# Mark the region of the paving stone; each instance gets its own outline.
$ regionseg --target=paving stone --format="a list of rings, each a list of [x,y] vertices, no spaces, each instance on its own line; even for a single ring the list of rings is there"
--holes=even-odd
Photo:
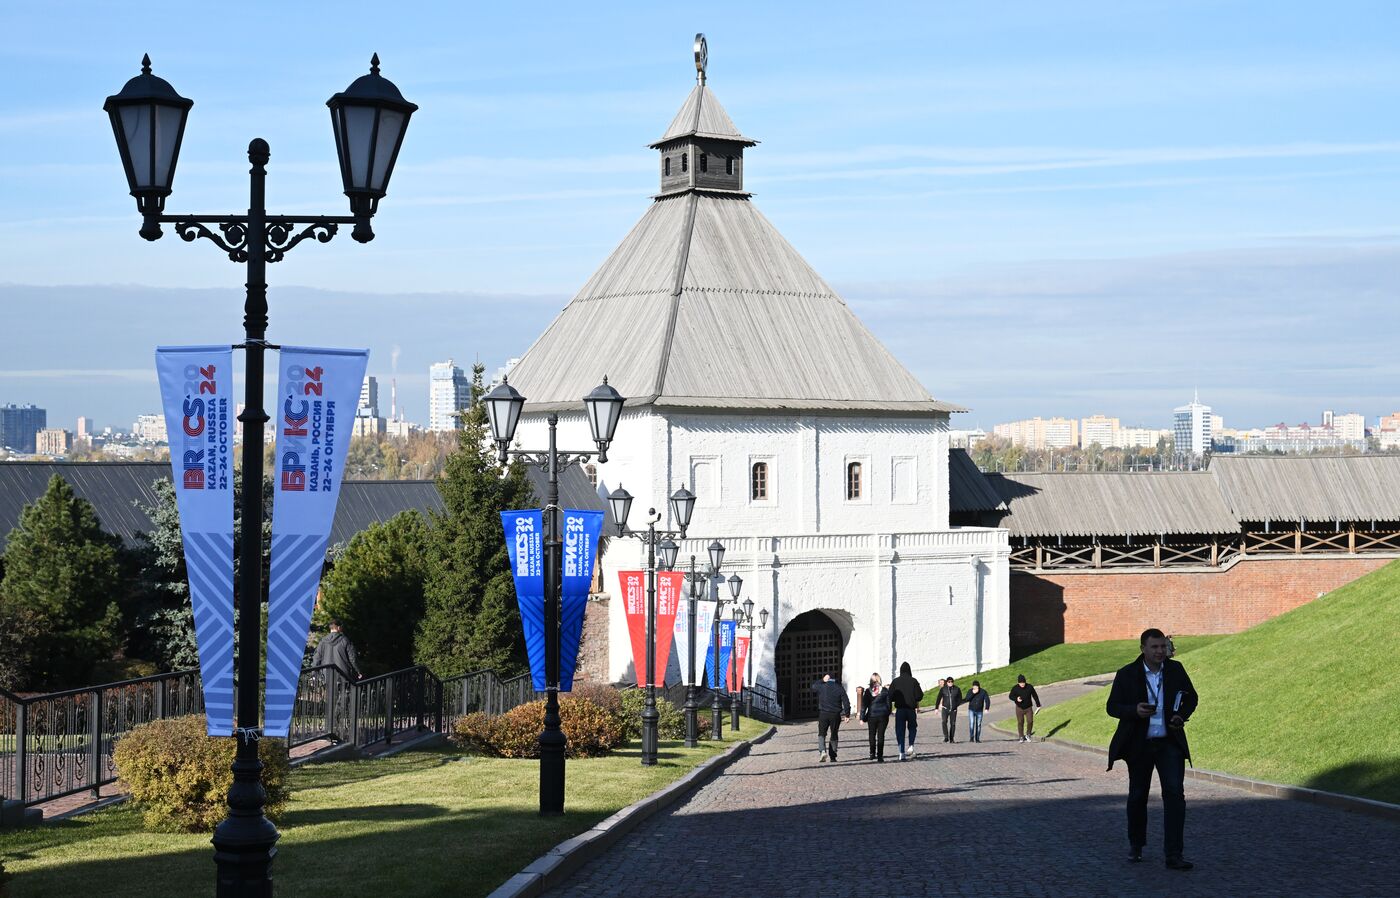
[[[1400,824],[1311,803],[1284,800],[1201,781],[1187,780],[1186,856],[1198,866],[1186,874],[1163,868],[1161,808],[1154,785],[1144,863],[1126,863],[1126,770],[1105,771],[1102,757],[1043,743],[1022,744],[986,727],[981,744],[924,742],[915,761],[868,762],[860,726],[843,726],[842,760],[834,764],[815,764],[814,724],[785,726],[683,802],[655,814],[548,894],[586,898],[699,895],[924,896],[1400,896]],[[922,735],[937,733],[936,722],[924,716]]]

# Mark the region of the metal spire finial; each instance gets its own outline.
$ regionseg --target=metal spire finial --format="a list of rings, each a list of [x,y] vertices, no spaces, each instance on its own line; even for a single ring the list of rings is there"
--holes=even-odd
[[[143,54],[142,67],[141,74],[146,75],[151,74],[151,62],[149,54]]]
[[[372,56],[370,73],[378,76],[380,67],[380,61],[376,51]]]
[[[698,82],[702,86],[706,85],[708,56],[706,36],[702,33],[697,33],[693,47]]]

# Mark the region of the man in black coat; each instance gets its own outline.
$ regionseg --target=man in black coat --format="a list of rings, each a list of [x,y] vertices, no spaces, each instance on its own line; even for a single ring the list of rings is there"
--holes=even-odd
[[[822,680],[813,683],[811,687],[818,695],[819,725],[819,762],[837,761],[839,727],[843,720],[848,720],[850,715],[850,704],[844,688],[838,679],[832,678],[830,674],[824,674]]]
[[[1109,771],[1116,760],[1125,760],[1129,773],[1127,812],[1130,861],[1140,861],[1146,840],[1148,798],[1154,767],[1157,773],[1164,806],[1166,867],[1186,871],[1194,866],[1183,858],[1185,801],[1184,796],[1184,767],[1190,756],[1184,726],[1197,706],[1198,697],[1183,665],[1167,657],[1169,642],[1162,631],[1153,627],[1140,634],[1141,655],[1117,672],[1106,706],[1107,713],[1119,721],[1109,748]]]
[[[313,656],[312,667],[333,666],[336,672],[323,672],[328,689],[331,693],[328,704],[329,727],[332,741],[340,741],[340,734],[348,732],[350,724],[350,690],[354,681],[361,678],[356,650],[343,630],[341,622],[333,618],[330,622],[330,632],[318,642]]]
[[[945,743],[955,743],[956,720],[958,707],[964,702],[961,689],[955,683],[952,677],[948,677],[939,690],[936,701],[936,707],[942,710],[942,727]]]

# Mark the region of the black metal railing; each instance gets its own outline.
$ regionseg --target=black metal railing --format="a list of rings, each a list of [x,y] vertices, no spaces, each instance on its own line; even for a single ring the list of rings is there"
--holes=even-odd
[[[785,719],[784,710],[779,697],[776,691],[761,684],[753,684],[744,688],[743,697],[746,715],[756,719],[765,719],[770,722],[781,722]]]
[[[534,692],[531,675],[525,674],[503,680],[491,669],[475,671],[442,680],[443,700],[443,714],[449,728],[452,721],[465,714],[480,711],[492,716],[500,714],[522,704],[541,698],[544,694]]]
[[[0,800],[16,800],[28,806],[87,791],[99,798],[101,786],[114,782],[117,776],[111,753],[118,738],[137,726],[158,719],[204,711],[198,671],[187,670],[66,691],[22,697],[0,689]]]

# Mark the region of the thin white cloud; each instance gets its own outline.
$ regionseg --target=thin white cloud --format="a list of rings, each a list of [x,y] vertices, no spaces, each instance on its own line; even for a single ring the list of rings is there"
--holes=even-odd
[[[0,369],[0,378],[52,380],[90,380],[94,378],[108,378],[139,382],[156,382],[156,375],[154,369],[133,369],[129,368],[99,369],[61,368],[57,369]]]

